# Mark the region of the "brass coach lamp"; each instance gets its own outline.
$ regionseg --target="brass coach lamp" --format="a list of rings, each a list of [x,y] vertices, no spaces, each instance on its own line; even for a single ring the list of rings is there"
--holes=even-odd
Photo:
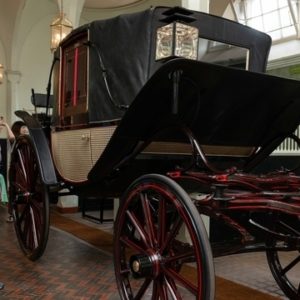
[[[72,24],[66,17],[63,11],[63,1],[61,0],[60,11],[59,16],[52,22],[50,26],[51,30],[51,46],[50,48],[53,53],[57,48],[60,42],[71,32],[73,28]]]
[[[180,57],[188,59],[197,60],[198,53],[198,49],[199,31],[196,27],[186,24],[179,20],[180,21],[174,21],[157,29],[156,38],[156,60],[167,59],[169,58]]]

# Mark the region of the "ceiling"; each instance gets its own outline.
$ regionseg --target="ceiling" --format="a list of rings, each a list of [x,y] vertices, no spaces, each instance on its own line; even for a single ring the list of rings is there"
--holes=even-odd
[[[85,0],[85,5],[83,5],[87,8],[115,8],[125,6],[136,3],[144,1],[145,0]]]

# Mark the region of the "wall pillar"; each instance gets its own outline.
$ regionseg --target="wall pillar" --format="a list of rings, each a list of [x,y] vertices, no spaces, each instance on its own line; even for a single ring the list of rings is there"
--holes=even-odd
[[[6,120],[8,124],[12,124],[17,118],[14,113],[15,111],[20,109],[18,103],[19,96],[18,95],[19,89],[19,85],[21,78],[21,74],[19,71],[7,70],[6,73],[8,85],[7,94],[7,100],[8,98],[7,105],[7,120]]]

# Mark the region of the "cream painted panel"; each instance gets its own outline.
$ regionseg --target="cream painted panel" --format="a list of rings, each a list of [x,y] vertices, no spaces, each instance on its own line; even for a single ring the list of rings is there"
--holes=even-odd
[[[52,150],[54,163],[58,171],[64,179],[75,182],[79,182],[86,181],[88,173],[92,167],[91,150],[90,142],[91,138],[89,129],[81,129],[77,130],[69,130],[60,132],[56,132],[52,133]]]
[[[101,155],[108,143],[110,139],[116,128],[116,126],[107,126],[103,127],[91,128],[91,137],[92,161],[93,165],[94,165]]]

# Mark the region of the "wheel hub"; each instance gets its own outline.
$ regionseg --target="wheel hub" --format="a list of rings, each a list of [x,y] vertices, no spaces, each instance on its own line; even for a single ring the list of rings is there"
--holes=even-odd
[[[138,278],[151,276],[155,276],[155,274],[158,274],[158,271],[160,263],[159,257],[156,255],[134,255],[130,257],[129,265],[130,263],[130,268],[134,277]]]

